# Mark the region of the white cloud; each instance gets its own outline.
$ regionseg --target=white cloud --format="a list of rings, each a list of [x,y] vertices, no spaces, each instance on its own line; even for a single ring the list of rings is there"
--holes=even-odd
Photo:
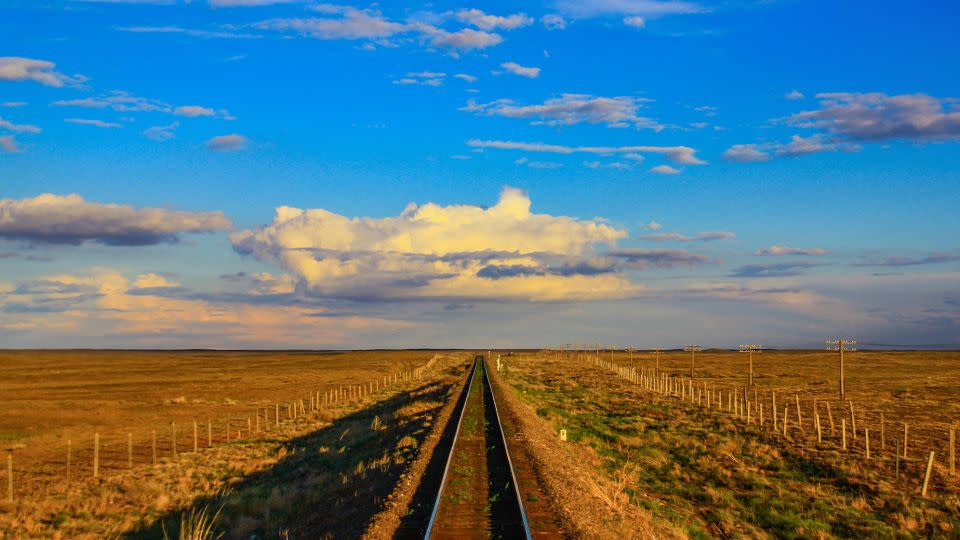
[[[661,165],[653,167],[649,170],[655,174],[672,175],[678,174],[682,171],[668,165]]]
[[[19,199],[0,199],[0,238],[37,243],[64,244],[80,244],[87,241],[119,246],[146,245],[177,241],[181,233],[195,233],[228,230],[231,222],[220,212],[185,212],[156,208],[145,208],[139,209],[124,205],[92,203],[75,194],[67,195],[43,194],[33,198]]]
[[[643,228],[647,230],[650,230],[655,231],[660,229],[664,226],[663,225],[655,221],[650,221],[650,222],[644,225]]]
[[[21,150],[17,144],[15,137],[10,135],[5,136],[0,136],[0,148],[6,152],[11,153],[20,153]]]
[[[820,248],[805,248],[791,247],[779,245],[774,245],[767,248],[758,249],[754,254],[760,256],[780,256],[789,255],[812,256],[820,256],[829,253],[827,250]]]
[[[530,212],[531,200],[517,189],[505,188],[497,204],[488,208],[469,206],[409,205],[399,216],[383,218],[350,218],[320,209],[308,210],[286,207],[277,208],[273,223],[261,228],[234,233],[230,238],[236,250],[278,263],[299,278],[306,289],[319,296],[371,299],[408,298],[433,299],[469,298],[545,301],[571,299],[617,298],[637,291],[637,287],[616,271],[611,262],[596,260],[596,245],[612,246],[627,233],[598,219],[586,220]]]
[[[316,39],[329,40],[339,40],[382,39],[406,32],[410,29],[407,25],[390,21],[382,17],[379,13],[343,6],[319,5],[314,7],[315,11],[337,17],[272,19],[257,23],[253,26],[262,30],[284,31],[292,32]]]
[[[541,69],[537,67],[526,67],[514,62],[507,62],[499,64],[501,68],[512,74],[528,78],[536,78],[539,76]]]
[[[193,106],[178,106],[173,111],[174,115],[189,117],[215,116],[216,112],[210,108],[195,105]]]
[[[282,4],[300,3],[305,1],[303,0],[208,0],[208,5],[215,7],[252,7]]]
[[[960,140],[960,110],[947,108],[952,100],[939,99],[925,94],[888,95],[883,93],[821,93],[816,96],[820,101],[821,109],[794,114],[786,119],[788,123],[802,127],[823,129],[832,136],[855,142],[872,142],[896,139],[921,140]]]
[[[36,134],[42,132],[41,128],[33,125],[23,124],[15,124],[0,117],[0,129],[11,131],[15,133],[23,133]]]
[[[18,57],[0,57],[0,80],[11,81],[33,81],[47,86],[58,87],[79,84],[86,81],[86,77],[78,75],[68,76],[56,71],[54,63],[49,61]]]
[[[628,26],[639,29],[643,29],[646,25],[646,21],[643,17],[639,16],[632,16],[623,18],[623,23]]]
[[[440,72],[411,72],[406,74],[403,78],[392,80],[393,84],[406,85],[439,86],[443,84],[446,73]]]
[[[143,132],[144,136],[153,140],[162,142],[175,138],[175,131],[179,126],[179,122],[173,122],[173,123],[166,125],[150,127]]]
[[[475,30],[467,28],[454,32],[449,32],[434,28],[429,32],[431,45],[441,48],[449,49],[453,51],[468,51],[485,48],[497,45],[503,42],[503,38],[498,34]]]
[[[661,147],[655,146],[592,147],[588,146],[575,147],[559,145],[553,145],[537,142],[530,143],[526,142],[470,139],[466,145],[476,148],[488,148],[564,154],[581,153],[588,153],[605,155],[639,153],[647,153],[662,154],[675,163],[695,165],[701,165],[706,163],[695,156],[695,149],[684,146]]]
[[[609,16],[624,16],[628,15],[641,16],[649,18],[666,15],[699,13],[705,11],[702,7],[695,3],[685,1],[663,0],[555,0],[555,6],[560,12],[572,18],[585,18]]]
[[[566,20],[562,16],[555,14],[548,14],[543,16],[540,20],[544,27],[550,30],[562,30],[566,28],[567,24]]]
[[[502,99],[487,103],[480,103],[471,99],[461,110],[489,116],[500,116],[519,119],[531,119],[533,123],[553,126],[560,125],[572,125],[581,123],[602,124],[617,128],[630,126],[660,131],[664,127],[652,119],[637,115],[641,104],[647,100],[631,97],[601,97],[579,94],[563,94],[559,97],[546,100],[543,104],[527,105],[519,105],[510,100]]]
[[[724,152],[723,157],[726,160],[736,162],[756,162],[767,161],[772,158],[768,153],[764,152],[757,144],[739,144],[732,146]]]
[[[478,78],[472,75],[461,73],[459,73],[454,75],[454,77],[465,81],[469,83],[477,82]]]
[[[530,25],[533,23],[533,19],[524,13],[513,14],[508,16],[501,16],[489,15],[478,9],[461,9],[456,14],[457,20],[474,26],[485,31],[489,31],[498,29],[511,30]]]
[[[101,109],[108,109],[119,112],[157,112],[170,113],[174,108],[170,105],[158,100],[151,99],[134,96],[125,91],[114,91],[106,95],[95,97],[53,101],[52,105]]]
[[[83,125],[87,125],[102,128],[120,128],[123,126],[118,123],[108,122],[97,119],[68,118],[63,120],[68,123]]]
[[[805,98],[806,95],[795,89],[785,94],[784,98],[788,100],[801,100]]]
[[[232,152],[242,150],[246,148],[249,141],[245,136],[238,134],[229,134],[227,135],[217,136],[210,139],[206,142],[207,148],[213,151],[228,152]]]
[[[534,161],[525,162],[528,167],[538,169],[555,169],[562,168],[563,164],[555,162]]]
[[[27,102],[19,101],[7,101],[9,102],[4,102],[0,103],[0,106],[9,108],[22,107],[27,105]]]

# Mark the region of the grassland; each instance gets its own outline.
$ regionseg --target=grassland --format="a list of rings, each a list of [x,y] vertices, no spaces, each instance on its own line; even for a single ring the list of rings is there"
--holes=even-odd
[[[303,537],[303,530],[324,531],[332,537],[357,534],[388,497],[456,385],[460,384],[467,356],[429,351],[322,353],[25,351],[0,353],[0,439],[17,459],[15,503],[0,503],[0,538],[158,538],[166,531],[176,535],[181,515],[220,510],[217,528],[231,538]],[[421,378],[403,381],[353,400],[302,412],[298,418],[253,435],[244,420],[269,404],[303,399],[347,385],[365,384],[428,365]],[[171,421],[187,428],[196,419],[235,417],[237,432],[228,444],[221,435],[212,447],[193,454],[188,433],[176,458],[161,444],[157,465],[151,464],[149,438],[153,429],[167,435]],[[88,448],[94,431],[102,433],[103,462],[100,479],[91,478]],[[73,439],[73,477],[65,483],[65,440]],[[134,466],[128,469],[127,434],[132,434],[136,452]],[[337,512],[319,512],[321,506]]]
[[[899,484],[894,481],[892,471],[879,458],[869,462],[835,451],[827,451],[751,427],[724,414],[644,390],[586,362],[559,355],[527,355],[511,358],[504,378],[553,430],[567,429],[570,442],[595,455],[595,471],[621,487],[628,505],[651,514],[655,522],[672,525],[672,535],[681,538],[736,537],[759,538],[910,538],[918,536],[952,537],[960,531],[960,502],[957,481],[940,477],[936,493],[926,499],[919,498],[917,480],[921,466],[911,462]],[[927,422],[939,425],[948,421],[942,411],[955,411],[957,395],[945,386],[957,376],[956,353],[862,353],[849,373],[851,397],[869,406],[913,413],[918,424],[925,409]],[[831,394],[831,375],[836,369],[825,355],[817,353],[769,352],[755,367],[765,388]],[[711,383],[743,384],[745,355],[715,352],[699,355],[697,376],[706,376]],[[661,359],[661,369],[689,375],[689,354],[675,353]],[[631,364],[629,353],[614,354],[616,363]],[[633,357],[632,364],[650,366],[654,359]],[[913,389],[912,394],[895,391],[903,387]]]

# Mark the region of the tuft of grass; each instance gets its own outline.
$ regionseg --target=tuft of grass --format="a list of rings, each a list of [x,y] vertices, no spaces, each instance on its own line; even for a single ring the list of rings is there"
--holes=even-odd
[[[166,530],[165,524],[163,528],[164,540],[216,540],[222,537],[224,533],[216,531],[216,523],[220,515],[222,505],[212,516],[209,512],[209,507],[205,506],[201,508],[193,508],[188,512],[181,513],[178,535],[175,537],[171,537]]]

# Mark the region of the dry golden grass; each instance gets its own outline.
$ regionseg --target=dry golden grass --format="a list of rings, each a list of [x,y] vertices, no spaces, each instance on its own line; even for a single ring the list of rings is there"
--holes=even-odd
[[[312,527],[362,527],[362,518],[333,523],[329,516],[297,503],[307,499],[322,503],[327,493],[336,499],[325,504],[349,504],[359,485],[369,495],[385,496],[422,439],[449,386],[458,380],[444,373],[466,362],[457,355],[432,351],[308,352],[270,352],[21,351],[0,353],[0,439],[16,459],[15,503],[0,503],[0,537],[96,538],[129,536],[148,538],[180,535],[204,508],[225,508],[215,529],[237,539],[274,527],[273,535],[318,518]],[[309,399],[316,392],[378,381],[377,393],[310,412]],[[296,421],[272,426],[273,403],[303,399],[307,409]],[[246,421],[260,408],[271,410],[271,429],[252,437]],[[382,387],[383,377],[429,365],[422,378]],[[91,478],[93,432],[101,433],[101,479]],[[168,427],[173,420],[179,427],[179,459],[173,458]],[[215,419],[214,448],[205,450],[207,418]],[[158,465],[151,466],[150,431],[158,432]],[[66,439],[72,439],[72,479],[66,484]],[[200,453],[193,454],[192,421],[200,420]],[[133,434],[135,467],[128,469],[127,433]],[[234,417],[234,433],[227,445],[224,418]],[[395,440],[408,440],[406,447],[391,443]]]

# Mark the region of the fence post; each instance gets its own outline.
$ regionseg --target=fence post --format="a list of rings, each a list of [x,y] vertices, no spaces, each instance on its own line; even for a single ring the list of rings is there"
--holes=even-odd
[[[924,477],[921,493],[921,497],[926,497],[928,489],[931,474],[935,457],[935,451],[931,451],[929,455]]]
[[[869,428],[865,428],[864,432],[865,440],[865,455],[866,459],[870,459],[871,457],[870,451],[870,447]]]
[[[842,448],[843,450],[847,450],[846,436],[846,419],[841,419],[841,424],[842,444]]]
[[[904,421],[903,438],[903,458],[907,460],[908,454],[908,424]]]
[[[99,475],[99,460],[100,438],[99,433],[95,433],[94,442],[94,447],[93,470],[93,477],[98,479]]]
[[[133,469],[133,444],[132,433],[128,433],[128,469]]]
[[[193,453],[197,453],[199,448],[198,439],[198,425],[195,420],[193,423]]]
[[[852,435],[855,440],[856,438],[856,425],[854,408],[852,400],[849,400],[849,405],[851,421],[851,425]]]
[[[177,458],[177,445],[176,426],[175,422],[171,423],[172,447],[172,454],[173,458]]]
[[[949,458],[949,475],[956,475],[955,466],[955,429],[950,427],[949,432],[949,446],[948,450]]]
[[[7,484],[7,498],[8,502],[12,503],[14,499],[14,494],[13,467],[13,457],[12,453],[8,453],[7,460],[8,486]]]

